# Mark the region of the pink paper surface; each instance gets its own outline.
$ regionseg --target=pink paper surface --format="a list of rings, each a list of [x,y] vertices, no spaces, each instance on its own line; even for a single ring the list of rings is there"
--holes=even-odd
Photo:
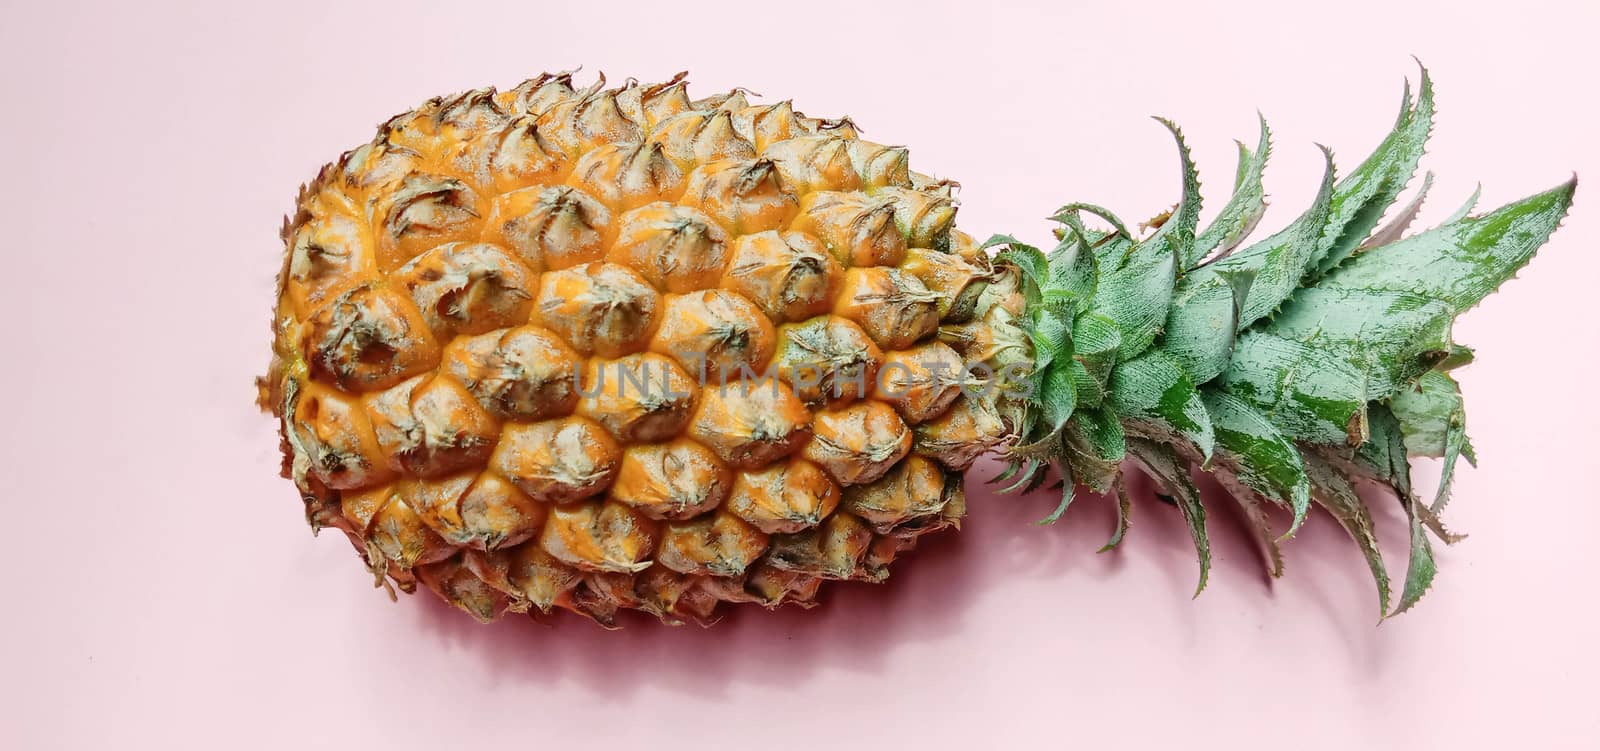
[[[518,620],[482,627],[424,595],[390,604],[337,533],[313,539],[279,463],[273,423],[254,409],[251,379],[266,366],[279,225],[298,184],[388,116],[433,95],[569,67],[656,80],[687,68],[700,95],[741,85],[816,115],[851,115],[872,140],[911,145],[913,168],[962,182],[960,225],[979,237],[1002,230],[1045,243],[1052,208],[1085,199],[1142,219],[1177,200],[1177,163],[1169,136],[1145,115],[1168,115],[1185,126],[1215,211],[1232,181],[1234,137],[1254,141],[1258,107],[1275,128],[1267,230],[1289,221],[1313,196],[1324,142],[1352,169],[1391,124],[1415,53],[1438,77],[1440,121],[1425,166],[1439,173],[1423,222],[1441,220],[1482,181],[1486,207],[1599,171],[1595,3],[1525,1],[1404,3],[789,4],[511,3],[495,8],[453,3],[6,3],[0,28],[5,279],[0,462],[11,576],[0,631],[0,748],[754,748],[955,747],[1595,748],[1600,739],[1597,514],[1593,319],[1600,234],[1590,190],[1535,264],[1456,328],[1480,359],[1461,373],[1481,469],[1462,468],[1447,521],[1472,538],[1440,553],[1442,575],[1418,610],[1376,628],[1376,597],[1361,558],[1330,519],[1316,516],[1288,549],[1288,578],[1271,583],[1231,514],[1213,516],[1217,566],[1205,595],[1190,601],[1197,570],[1179,514],[1143,495],[1121,552],[1095,555],[1112,522],[1110,506],[1086,497],[1051,529],[1030,524],[1053,507],[1053,496],[996,497],[974,476],[968,523],[901,560],[889,585],[836,585],[819,609],[770,612],[741,608],[712,630],[637,622],[614,634],[567,616],[546,627]],[[1378,519],[1394,576],[1403,576],[1405,528],[1397,508]]]

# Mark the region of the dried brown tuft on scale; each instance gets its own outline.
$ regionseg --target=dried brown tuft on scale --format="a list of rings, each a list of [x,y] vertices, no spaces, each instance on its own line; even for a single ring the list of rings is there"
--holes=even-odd
[[[994,272],[971,238],[955,229],[951,185],[909,171],[907,150],[861,140],[851,122],[809,119],[785,103],[754,105],[739,91],[693,101],[683,81],[577,89],[566,73],[540,76],[505,92],[487,88],[428,102],[385,123],[371,142],[341,156],[304,189],[285,228],[273,361],[262,386],[262,404],[281,419],[286,475],[296,480],[313,525],[345,531],[375,576],[410,592],[418,582],[479,618],[565,608],[609,625],[621,608],[707,623],[720,602],[811,605],[823,579],[882,580],[891,561],[923,534],[959,523],[962,470],[1008,433],[993,404],[937,377],[987,357],[983,294]]]

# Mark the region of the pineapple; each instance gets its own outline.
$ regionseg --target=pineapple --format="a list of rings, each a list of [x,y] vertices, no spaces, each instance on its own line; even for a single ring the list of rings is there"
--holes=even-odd
[[[1472,359],[1450,336],[1450,323],[1524,265],[1566,214],[1574,182],[1478,216],[1470,203],[1440,227],[1404,238],[1422,195],[1377,225],[1414,173],[1434,116],[1427,71],[1387,139],[1353,172],[1336,182],[1331,158],[1314,205],[1267,240],[1245,243],[1265,208],[1261,177],[1270,146],[1264,121],[1256,148],[1241,146],[1234,195],[1202,229],[1197,175],[1179,130],[1181,201],[1139,235],[1106,209],[1070,203],[1055,215],[1057,245],[1047,253],[1003,235],[980,244],[956,227],[955,183],[912,172],[906,149],[864,141],[851,121],[807,118],[786,102],[753,105],[742,90],[691,100],[682,75],[661,84],[575,87],[568,72],[432,100],[383,124],[374,139],[322,169],[285,223],[271,366],[259,383],[260,403],[280,420],[285,474],[298,486],[310,525],[344,532],[380,586],[411,592],[419,584],[480,619],[566,609],[611,626],[620,610],[641,610],[669,622],[711,622],[721,602],[812,605],[825,580],[878,581],[921,536],[960,525],[964,473],[981,454],[999,452],[1010,491],[1059,480],[1058,519],[1080,488],[1120,499],[1113,548],[1127,531],[1126,470],[1144,471],[1177,505],[1194,537],[1203,589],[1209,566],[1206,508],[1189,475],[1196,468],[1215,474],[1280,573],[1278,546],[1319,506],[1344,526],[1372,566],[1383,616],[1412,607],[1435,575],[1430,538],[1456,539],[1439,521],[1457,460],[1474,460],[1452,369]],[[1411,519],[1411,561],[1396,603],[1358,484],[1387,488]],[[1410,482],[1407,459],[1444,457],[1444,482],[1426,503]],[[1270,506],[1288,510],[1288,527],[1274,526]]]

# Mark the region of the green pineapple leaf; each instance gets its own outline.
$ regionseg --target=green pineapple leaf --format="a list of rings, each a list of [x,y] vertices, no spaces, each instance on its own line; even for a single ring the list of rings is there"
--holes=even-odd
[[[1424,527],[1424,515],[1427,511],[1413,494],[1401,499],[1408,514],[1410,541],[1410,552],[1406,576],[1399,601],[1389,617],[1404,613],[1416,604],[1430,588],[1437,571],[1437,567],[1431,545]]]
[[[1008,460],[999,473],[985,481],[986,484],[996,484],[1005,482],[1018,474],[1021,470],[1024,462],[1014,456],[1008,456]]]
[[[1133,236],[1124,223],[1116,214],[1105,208],[1097,205],[1080,202],[1076,202],[1062,206],[1051,218],[1056,221],[1065,223],[1070,219],[1081,219],[1080,215],[1086,213],[1100,218],[1112,226],[1114,230],[1113,236],[1120,236],[1123,240],[1131,241]]]
[[[1441,226],[1455,223],[1468,217],[1476,206],[1481,197],[1482,185],[1476,186],[1473,192],[1464,203],[1443,222],[1442,221]]]
[[[1076,390],[1073,375],[1075,361],[1068,359],[1052,361],[1044,371],[1036,396],[1041,409],[1041,417],[1048,436],[1053,437],[1064,428],[1076,408]]]
[[[1270,154],[1270,132],[1265,119],[1261,116],[1258,146],[1253,151],[1242,142],[1238,142],[1239,156],[1234,191],[1230,199],[1217,216],[1196,239],[1186,267],[1191,267],[1213,250],[1228,253],[1251,232],[1264,214],[1266,207],[1264,186],[1262,180],[1265,166]]]
[[[1313,452],[1306,452],[1303,456],[1308,476],[1311,483],[1313,500],[1332,515],[1357,545],[1367,562],[1377,586],[1380,607],[1379,611],[1380,621],[1389,613],[1390,581],[1378,545],[1370,512],[1346,477],[1330,464]]]
[[[1369,157],[1335,187],[1328,224],[1312,266],[1307,270],[1312,279],[1325,273],[1349,257],[1368,236],[1414,174],[1431,130],[1434,111],[1432,82],[1427,70],[1423,67],[1419,94],[1413,108],[1408,86],[1401,113],[1393,130]]]
[[[1453,485],[1454,475],[1458,458],[1463,455],[1466,442],[1464,412],[1457,412],[1452,415],[1452,419],[1446,435],[1446,445],[1439,483],[1434,499],[1427,508],[1429,512],[1435,514],[1441,513],[1448,502]]]
[[[1431,544],[1426,533],[1428,528],[1448,544],[1460,539],[1449,533],[1419,500],[1412,487],[1409,464],[1400,421],[1386,405],[1376,403],[1370,408],[1371,438],[1352,457],[1332,456],[1340,453],[1323,448],[1323,454],[1342,467],[1351,475],[1387,485],[1408,515],[1410,546],[1406,578],[1403,584],[1400,600],[1390,617],[1408,610],[1426,593],[1436,573],[1436,565]]]
[[[1345,455],[1341,457],[1342,464],[1353,473],[1366,479],[1388,485],[1398,496],[1403,498],[1413,494],[1410,476],[1409,454],[1403,438],[1403,429],[1401,423],[1389,406],[1381,403],[1375,403],[1368,406],[1369,424],[1369,439],[1355,450],[1354,455]]]
[[[1403,437],[1405,450],[1414,456],[1442,457],[1444,461],[1434,500],[1429,504],[1429,511],[1438,514],[1448,501],[1457,460],[1465,454],[1471,462],[1472,454],[1466,434],[1466,420],[1463,400],[1456,382],[1445,373],[1433,371],[1424,375],[1412,388],[1404,389],[1394,395],[1389,406],[1398,420],[1398,429]]]
[[[1071,376],[1074,386],[1076,398],[1076,408],[1080,410],[1085,408],[1098,406],[1103,403],[1107,393],[1103,384],[1095,378],[1081,360],[1076,358],[1070,361]]]
[[[1327,285],[1301,289],[1279,314],[1245,336],[1273,336],[1343,360],[1357,373],[1360,380],[1351,390],[1358,402],[1344,418],[1365,413],[1366,402],[1384,398],[1417,379],[1447,356],[1451,347],[1451,326],[1456,312],[1447,303],[1408,291],[1355,289]],[[1349,433],[1351,446],[1359,443],[1357,433]]]
[[[1400,209],[1392,219],[1377,230],[1359,246],[1356,252],[1360,252],[1392,243],[1401,239],[1420,211],[1433,184],[1434,177],[1432,172],[1426,172],[1424,176],[1423,184],[1409,202]]]
[[[1317,288],[1404,291],[1446,302],[1457,313],[1470,309],[1526,264],[1562,221],[1570,205],[1577,184],[1575,178],[1548,190],[1509,204],[1483,216],[1466,218],[1355,256],[1323,280]]]
[[[1199,559],[1200,573],[1195,595],[1199,595],[1207,584],[1211,562],[1211,553],[1206,527],[1206,510],[1184,464],[1171,447],[1145,439],[1130,437],[1128,441],[1128,452],[1181,511],[1190,532]]]
[[[1117,519],[1111,535],[1106,542],[1097,552],[1104,553],[1115,549],[1125,537],[1130,526],[1131,500],[1119,473],[1114,482],[1117,501]]]
[[[1206,388],[1201,394],[1214,425],[1220,463],[1246,488],[1291,510],[1293,516],[1290,528],[1281,538],[1291,537],[1303,522],[1310,506],[1310,485],[1299,450],[1267,417],[1239,398],[1214,388]]]
[[[1165,319],[1176,272],[1176,260],[1171,254],[1155,258],[1132,257],[1124,266],[1101,277],[1090,310],[1112,320],[1123,335],[1118,360],[1129,360],[1149,349]]]
[[[1009,235],[995,234],[980,247],[985,248],[1005,246],[995,257],[995,262],[1009,264],[1016,268],[1022,276],[1024,297],[1031,306],[1036,304],[1040,301],[1045,284],[1049,277],[1048,263],[1043,253],[1036,247],[1023,243]]]
[[[1458,383],[1446,373],[1435,370],[1425,374],[1412,386],[1393,395],[1390,406],[1400,423],[1406,451],[1411,455],[1437,458],[1444,457],[1448,451],[1453,423],[1460,423],[1463,431],[1465,423],[1464,404]]]
[[[1196,233],[1202,202],[1197,171],[1180,128],[1168,119],[1157,117],[1155,119],[1170,131],[1176,140],[1179,152],[1182,175],[1180,203],[1143,244],[1153,253],[1171,254],[1177,258],[1179,272],[1195,266],[1204,251],[1196,251]]]
[[[1204,286],[1220,286],[1223,273],[1252,273],[1251,294],[1238,313],[1235,328],[1242,330],[1260,319],[1273,313],[1299,287],[1307,266],[1314,257],[1330,212],[1335,173],[1331,153],[1324,148],[1325,171],[1320,189],[1310,208],[1287,227],[1268,238],[1236,251],[1194,270],[1183,279],[1177,291],[1173,314],[1169,317],[1168,326],[1197,331],[1215,315],[1206,306],[1209,297],[1196,292]],[[1198,322],[1186,323],[1177,319],[1196,317]]]
[[[1111,377],[1111,403],[1126,422],[1155,426],[1155,434],[1162,436],[1180,436],[1192,443],[1203,458],[1209,460],[1215,446],[1215,436],[1209,413],[1192,381],[1172,356],[1160,350],[1153,350],[1137,358],[1118,365]]]
[[[1374,405],[1372,412],[1373,439],[1358,452],[1356,463],[1380,466],[1386,462],[1388,467],[1388,482],[1407,514],[1410,539],[1410,546],[1407,572],[1400,599],[1390,617],[1405,612],[1417,603],[1430,587],[1437,570],[1431,543],[1427,536],[1427,528],[1431,527],[1434,534],[1449,545],[1460,539],[1446,531],[1432,510],[1422,504],[1412,485],[1403,423],[1392,409],[1385,405]],[[1441,492],[1449,485],[1448,471],[1441,482]]]
[[[1351,446],[1365,440],[1367,403],[1393,395],[1457,351],[1449,336],[1453,317],[1471,307],[1523,266],[1564,217],[1576,184],[1570,182],[1476,218],[1471,218],[1356,255],[1314,286],[1299,291],[1276,317],[1238,337],[1234,358],[1222,379],[1225,388],[1273,416],[1280,428],[1297,439],[1324,444],[1338,442],[1341,434]]]
[[[1070,357],[1072,350],[1072,319],[1070,315],[1071,302],[1062,300],[1059,296],[1052,296],[1052,304],[1041,304],[1031,308],[1027,323],[1027,331],[1034,349],[1034,375],[1042,379],[1057,360]]]
[[[1369,406],[1371,436],[1368,442],[1359,447],[1353,456],[1339,456],[1338,460],[1352,475],[1386,485],[1404,502],[1417,496],[1411,483],[1409,458],[1400,421],[1387,404],[1375,403]],[[1454,544],[1465,536],[1450,533],[1432,510],[1425,506],[1418,506],[1417,517],[1441,540],[1448,544]],[[1413,509],[1407,507],[1408,515]]]
[[[1126,455],[1126,433],[1116,413],[1102,407],[1079,409],[1062,435],[1064,454],[1074,476],[1094,492],[1106,493],[1120,474],[1119,464]]]
[[[1115,367],[1122,342],[1121,333],[1115,322],[1104,316],[1086,311],[1077,316],[1073,326],[1074,358],[1080,365],[1088,381],[1080,385],[1080,403],[1090,406],[1101,404],[1106,395],[1112,371]]]
[[[1174,302],[1160,346],[1175,358],[1196,383],[1206,383],[1223,373],[1231,359],[1236,339],[1237,322],[1255,278],[1255,270],[1245,269],[1224,269],[1208,274],[1199,283],[1180,286],[1178,299]]]
[[[1469,347],[1458,344],[1452,344],[1450,352],[1439,364],[1436,369],[1440,371],[1448,371],[1469,364],[1475,360],[1475,352]]]
[[[1229,487],[1230,474],[1218,471],[1217,476],[1222,485],[1229,490],[1228,494],[1241,509],[1247,529],[1264,552],[1268,575],[1275,578],[1282,576],[1284,566],[1280,541],[1284,538],[1275,534],[1271,520],[1263,504],[1267,499],[1247,487],[1241,486]]]
[[[1113,320],[1123,335],[1119,360],[1130,360],[1149,349],[1165,323],[1183,256],[1192,249],[1200,204],[1197,179],[1191,157],[1179,130],[1168,121],[1160,120],[1173,134],[1178,144],[1182,169],[1183,198],[1171,217],[1167,218],[1152,236],[1139,243],[1108,242],[1096,250],[1100,275],[1090,309]]]
[[[1016,477],[1013,483],[1001,489],[1000,493],[1007,494],[1021,492],[1028,492],[1041,484],[1045,478],[1045,471],[1049,463],[1039,459],[1029,458],[1013,462],[1012,466],[993,481],[998,482]]]
[[[1097,261],[1091,239],[1094,235],[1090,230],[1086,229],[1075,215],[1070,215],[1063,220],[1067,230],[1062,241],[1048,256],[1048,286],[1074,294],[1080,300],[1079,311],[1087,308],[1089,301],[1093,299],[1098,281]]]
[[[1051,513],[1034,523],[1038,525],[1048,525],[1056,523],[1066,511],[1075,497],[1075,484],[1071,482],[1070,471],[1064,468],[1061,470],[1063,479],[1060,484],[1062,493],[1061,500]]]
[[[1365,429],[1366,392],[1362,373],[1341,356],[1298,341],[1252,330],[1241,335],[1236,342],[1229,368],[1216,383],[1226,392],[1242,399],[1270,418],[1280,431],[1292,439],[1322,444],[1359,443]]]

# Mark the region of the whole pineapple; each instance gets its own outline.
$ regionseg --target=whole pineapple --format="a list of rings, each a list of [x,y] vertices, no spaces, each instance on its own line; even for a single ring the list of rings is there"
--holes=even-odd
[[[1126,531],[1125,458],[1149,474],[1186,515],[1207,574],[1206,510],[1187,473],[1194,465],[1215,473],[1245,511],[1278,573],[1277,545],[1316,503],[1332,512],[1370,559],[1386,614],[1390,587],[1355,482],[1376,481],[1392,489],[1413,521],[1412,558],[1398,611],[1417,601],[1434,574],[1428,532],[1453,541],[1437,520],[1456,456],[1470,456],[1459,394],[1446,371],[1471,357],[1449,338],[1449,323],[1523,265],[1566,213],[1572,183],[1477,218],[1462,211],[1443,227],[1401,240],[1422,196],[1373,231],[1414,171],[1433,116],[1428,78],[1377,152],[1340,183],[1330,169],[1314,206],[1282,232],[1236,251],[1262,214],[1267,128],[1255,150],[1242,147],[1235,194],[1212,225],[1200,230],[1198,183],[1181,139],[1182,201],[1141,239],[1105,209],[1069,204],[1057,215],[1059,245],[1047,254],[1003,236],[981,246],[955,227],[954,184],[910,171],[906,149],[863,141],[850,121],[806,118],[786,103],[752,104],[741,90],[693,101],[683,81],[577,89],[567,73],[430,101],[381,125],[376,138],[321,170],[286,223],[272,365],[260,385],[261,403],[281,419],[286,474],[298,485],[313,528],[336,527],[349,537],[380,585],[424,586],[479,618],[565,608],[610,625],[620,608],[706,623],[721,602],[811,605],[825,579],[880,580],[921,535],[957,525],[965,509],[962,474],[982,453],[1003,451],[1013,489],[1038,487],[1053,467],[1064,485],[1061,515],[1078,484],[1122,498],[1113,547]],[[1446,480],[1433,503],[1423,503],[1409,485],[1408,456],[1445,456]],[[1265,503],[1293,512],[1287,532],[1274,531]]]

